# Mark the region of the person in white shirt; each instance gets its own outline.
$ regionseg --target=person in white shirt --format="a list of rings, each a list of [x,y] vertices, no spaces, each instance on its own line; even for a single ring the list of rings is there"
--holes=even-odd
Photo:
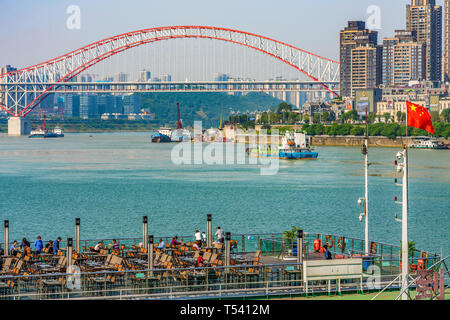
[[[159,243],[157,248],[160,249],[165,249],[165,242],[161,239],[159,239]]]
[[[199,230],[196,230],[195,235],[195,240],[197,241],[201,241],[201,234]]]
[[[224,233],[222,229],[218,225],[217,230],[215,234],[217,237],[217,243],[223,243],[224,241]]]
[[[206,241],[207,241],[205,232],[202,232],[201,237],[202,235],[202,241],[206,243]]]
[[[95,245],[94,250],[96,252],[100,252],[101,249],[103,249],[103,245],[102,241],[100,241]]]

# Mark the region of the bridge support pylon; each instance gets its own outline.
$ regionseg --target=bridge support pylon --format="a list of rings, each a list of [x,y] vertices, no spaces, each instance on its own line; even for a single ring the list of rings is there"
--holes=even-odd
[[[31,124],[30,120],[25,118],[19,117],[10,117],[8,120],[8,136],[17,136],[26,135],[30,134],[31,128]]]

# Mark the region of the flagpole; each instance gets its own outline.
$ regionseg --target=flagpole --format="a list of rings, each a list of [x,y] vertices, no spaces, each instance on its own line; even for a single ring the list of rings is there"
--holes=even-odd
[[[364,198],[365,198],[364,204],[365,208],[364,207],[365,215],[365,254],[368,255],[369,253],[369,224],[368,215],[369,211],[368,204],[368,165],[369,167],[368,160],[368,124],[367,120],[368,112],[368,107],[366,107],[366,118],[365,116],[366,127],[365,148],[366,146],[365,159],[365,194]]]
[[[402,249],[401,247],[402,255],[402,266],[401,271],[402,277],[402,300],[408,300],[408,268],[409,270],[408,261],[408,221],[407,222],[408,214],[408,161],[406,141],[403,147],[403,170],[402,193]],[[407,137],[408,104],[406,104],[406,124],[405,141]]]

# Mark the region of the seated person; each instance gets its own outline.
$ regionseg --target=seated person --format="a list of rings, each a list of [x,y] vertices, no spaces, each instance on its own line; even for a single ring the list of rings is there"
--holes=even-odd
[[[99,253],[102,248],[103,250],[103,245],[102,241],[99,241],[92,250],[94,252],[95,252]]]
[[[200,252],[200,253],[197,259],[196,263],[196,267],[202,267],[203,265],[203,260],[204,262],[203,256],[203,252]]]
[[[53,242],[54,241],[50,240],[49,241],[46,245],[45,247],[48,251],[46,252],[49,254],[53,254]]]
[[[111,249],[115,250],[119,250],[120,248],[119,243],[115,240],[117,239],[114,239],[112,240]]]
[[[200,250],[201,248],[201,241],[199,240],[195,241],[193,244],[193,248],[196,250]]]
[[[327,259],[332,259],[332,255],[330,251],[328,250],[328,246],[326,244],[322,247],[325,249],[324,255],[326,260]]]
[[[180,244],[182,243],[177,240],[178,238],[176,235],[172,240],[170,245],[173,246],[175,246]]]
[[[164,249],[165,247],[165,242],[161,239],[159,239],[159,243],[157,247],[159,249]]]
[[[10,255],[15,256],[16,256],[19,251],[17,247],[18,244],[16,240],[15,240],[11,246],[9,251]]]
[[[26,247],[30,247],[30,244],[26,238],[23,238],[22,242],[20,246],[21,249],[24,249]]]
[[[23,250],[24,255],[27,256],[31,256],[32,254],[31,248],[29,246],[25,246]]]

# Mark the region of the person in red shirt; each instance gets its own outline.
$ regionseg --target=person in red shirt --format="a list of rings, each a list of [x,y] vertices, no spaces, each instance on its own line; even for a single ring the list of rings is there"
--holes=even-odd
[[[177,239],[179,237],[175,236],[172,240],[170,245],[172,246],[181,244],[181,242],[178,242]]]
[[[196,266],[198,267],[202,267],[203,265],[203,260],[204,262],[203,256],[203,252],[200,252],[200,254],[198,258],[197,257],[197,261]]]

